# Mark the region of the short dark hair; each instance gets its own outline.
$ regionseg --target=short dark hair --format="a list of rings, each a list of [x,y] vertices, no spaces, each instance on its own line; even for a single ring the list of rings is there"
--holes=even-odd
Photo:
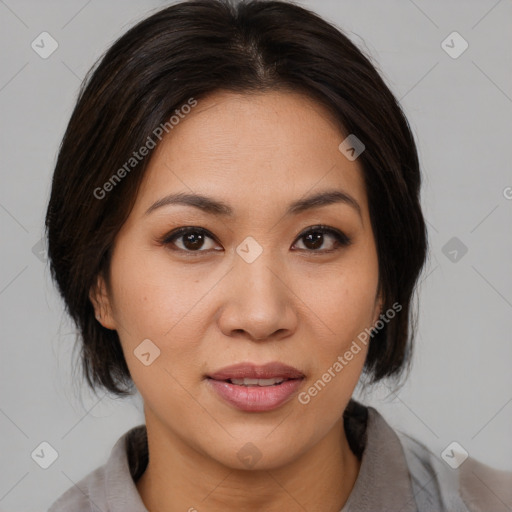
[[[104,328],[96,320],[89,294],[100,274],[108,282],[110,259],[114,239],[130,213],[150,158],[146,158],[131,170],[129,176],[115,184],[115,190],[98,200],[96,191],[145,143],[157,127],[166,124],[176,109],[192,98],[197,101],[216,91],[247,93],[277,90],[303,93],[328,108],[344,136],[355,134],[367,148],[358,158],[363,170],[371,220],[379,260],[379,285],[384,297],[383,311],[395,303],[401,304],[402,311],[372,337],[364,369],[373,382],[389,376],[397,377],[408,363],[415,329],[411,301],[417,280],[426,258],[427,244],[426,228],[420,204],[420,172],[416,145],[407,120],[398,103],[369,59],[338,29],[311,11],[289,2],[276,0],[267,1],[193,0],[174,4],[141,21],[116,41],[89,72],[83,84],[59,151],[46,218],[50,268],[67,310],[79,329],[82,365],[87,382],[94,391],[98,385],[119,396],[132,394],[133,384],[116,331]]]

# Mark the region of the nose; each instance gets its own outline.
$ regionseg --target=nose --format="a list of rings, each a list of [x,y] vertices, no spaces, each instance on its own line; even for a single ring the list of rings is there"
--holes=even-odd
[[[241,259],[235,262],[235,266],[228,275],[224,283],[225,291],[224,298],[218,318],[218,325],[225,336],[245,338],[255,341],[272,340],[276,341],[292,335],[296,330],[298,321],[294,301],[295,296],[287,279],[286,272],[281,269],[266,255],[265,250],[255,262],[248,263]]]

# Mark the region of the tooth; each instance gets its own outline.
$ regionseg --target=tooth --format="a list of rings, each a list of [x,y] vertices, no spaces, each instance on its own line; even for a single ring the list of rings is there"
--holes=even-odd
[[[273,378],[269,379],[259,379],[258,384],[258,385],[262,386],[266,386],[273,385],[279,382],[282,382],[283,379]]]
[[[286,379],[279,378],[261,379],[247,378],[242,379],[230,379],[231,383],[236,385],[253,386],[269,386],[277,384],[282,382]]]

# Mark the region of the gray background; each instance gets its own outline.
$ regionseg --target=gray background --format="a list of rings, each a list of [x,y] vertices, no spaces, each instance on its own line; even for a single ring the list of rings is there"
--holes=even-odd
[[[453,1],[399,0],[357,1],[311,0],[301,2],[347,31],[352,40],[370,55],[401,102],[418,140],[424,175],[422,202],[429,225],[430,258],[419,288],[419,331],[412,373],[405,386],[393,393],[384,384],[361,397],[381,411],[389,423],[419,438],[438,455],[453,440],[461,444],[473,457],[498,468],[512,470],[512,346],[511,342],[512,284],[512,187],[511,157],[512,99],[512,5],[510,0]],[[121,434],[144,421],[140,396],[123,401],[92,395],[72,372],[74,327],[69,323],[51,282],[47,266],[32,250],[43,234],[43,219],[58,147],[73,108],[80,82],[91,65],[121,33],[165,2],[114,0],[33,1],[0,0],[1,44],[0,108],[2,112],[0,218],[2,240],[0,278],[1,351],[0,366],[0,511],[40,511],[75,482],[106,461],[111,448]],[[48,469],[41,469],[30,456],[43,440],[51,444],[60,455]],[[455,30],[470,44],[467,50],[455,60],[444,51],[440,43]],[[60,44],[48,59],[42,59],[31,47],[31,42],[45,30]],[[454,236],[459,247],[457,262],[445,246]],[[469,249],[461,258],[461,242]]]

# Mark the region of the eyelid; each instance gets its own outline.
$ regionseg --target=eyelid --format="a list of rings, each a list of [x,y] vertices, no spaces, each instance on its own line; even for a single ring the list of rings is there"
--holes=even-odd
[[[170,241],[176,238],[189,232],[197,232],[207,236],[215,240],[216,240],[213,234],[209,231],[204,228],[197,226],[189,225],[191,226],[184,226],[171,231],[162,237],[161,242],[164,243],[170,243]]]

